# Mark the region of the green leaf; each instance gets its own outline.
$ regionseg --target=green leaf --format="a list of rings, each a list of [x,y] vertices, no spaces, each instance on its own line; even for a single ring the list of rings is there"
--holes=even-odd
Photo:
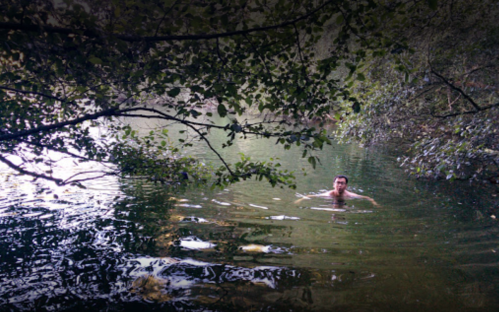
[[[103,62],[100,58],[93,56],[92,55],[89,59],[90,62],[94,64],[102,64]]]
[[[341,14],[340,13],[336,19],[336,23],[339,24],[343,23],[344,19],[343,15]]]
[[[435,10],[438,8],[438,1],[436,0],[427,0],[427,3],[430,9]]]
[[[308,159],[308,161],[312,166],[315,170],[316,166],[316,157],[312,156],[311,155]]]
[[[230,83],[227,87],[227,91],[231,97],[232,95],[234,98],[237,94],[237,89],[235,85],[231,84]]]
[[[221,117],[225,117],[227,114],[227,110],[226,108],[223,104],[219,104],[217,107],[217,111],[220,116]]]
[[[179,93],[180,95],[180,88],[174,88],[172,89],[167,92],[168,96],[172,97],[176,97]]]
[[[355,113],[359,113],[361,108],[360,103],[356,102],[352,104],[352,109]]]

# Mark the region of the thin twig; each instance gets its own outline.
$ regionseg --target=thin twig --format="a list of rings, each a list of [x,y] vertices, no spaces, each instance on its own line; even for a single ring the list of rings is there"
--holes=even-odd
[[[94,171],[93,171],[83,171],[85,172],[80,172],[73,175],[68,178],[62,182],[62,184],[79,183],[85,181],[87,181],[101,178],[107,176],[113,175],[117,175],[117,173],[115,172]],[[81,179],[73,180],[71,182],[71,179],[79,175],[85,174],[89,174],[87,173],[102,173],[102,175],[91,177]]]
[[[26,94],[37,95],[58,101],[63,102],[67,102],[67,100],[61,98],[46,94],[38,92],[32,91],[26,91],[12,88],[3,86],[0,86],[0,90],[1,89],[17,93]]]
[[[176,6],[179,0],[176,0],[168,10],[163,13],[165,13],[159,22],[155,32],[155,35],[153,36],[157,36],[158,33],[161,25],[165,18],[167,14],[168,14],[173,10],[174,6]]]
[[[75,158],[81,159],[87,161],[95,161],[95,160],[87,158],[77,154],[69,152],[70,151],[65,151],[55,148],[51,146],[45,145],[35,142],[23,139],[17,139],[18,141],[31,145],[50,150],[61,153],[61,154],[65,154]],[[101,163],[104,161],[98,161]]]
[[[434,115],[432,112],[431,117],[442,118],[456,117],[458,116],[472,114],[476,114],[479,112],[483,111],[497,107],[499,107],[499,103],[495,103],[487,106],[481,107],[480,111],[468,111],[456,113],[445,115]]]
[[[217,54],[219,58],[222,62],[224,66],[227,66],[227,64],[226,60],[222,57],[220,53],[219,38],[216,38],[216,46]]]
[[[192,129],[205,141],[207,145],[217,156],[229,172],[232,176],[237,176],[231,169],[224,159],[211,144],[209,140],[195,127],[193,125],[187,124],[186,125]]]
[[[296,41],[300,57],[301,63],[302,63],[302,67],[305,77],[307,77],[306,74],[306,68],[307,68],[304,61],[302,49],[300,43],[300,39],[298,30],[295,23],[293,26],[295,31],[296,37]]]
[[[477,112],[483,109],[467,94],[460,88],[456,86],[450,82],[444,77],[438,73],[433,69],[431,69],[431,71],[434,75],[438,77],[446,84],[451,88],[463,95],[463,97],[469,101],[476,110],[476,112]]]
[[[247,35],[243,35],[243,36],[248,42],[252,48],[254,52],[258,57],[261,61],[270,78],[271,81],[273,81],[273,77],[270,70],[267,65],[267,64],[264,58],[260,53],[253,43]]]

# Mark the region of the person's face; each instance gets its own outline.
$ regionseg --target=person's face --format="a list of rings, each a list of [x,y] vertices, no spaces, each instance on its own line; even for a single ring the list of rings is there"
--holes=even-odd
[[[338,193],[342,194],[346,189],[347,187],[347,183],[345,178],[338,178],[334,181],[333,185],[335,190],[339,192]]]

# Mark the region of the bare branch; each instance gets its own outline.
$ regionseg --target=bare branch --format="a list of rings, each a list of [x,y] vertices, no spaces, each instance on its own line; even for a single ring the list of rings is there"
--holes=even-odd
[[[261,61],[267,72],[271,80],[273,81],[273,78],[271,73],[269,69],[265,60],[253,43],[248,36],[244,35],[243,35],[244,37],[248,42],[251,46],[255,53]]]
[[[434,90],[438,86],[432,86],[430,87],[423,90],[423,91],[408,99],[407,102],[409,103],[415,100],[429,92]]]
[[[62,128],[69,125],[75,125],[90,120],[95,120],[102,117],[108,117],[117,116],[130,117],[153,118],[159,118],[173,120],[188,125],[194,125],[227,130],[224,126],[218,126],[214,125],[182,120],[182,119],[166,114],[158,110],[150,108],[142,107],[126,108],[121,110],[116,107],[104,110],[97,113],[84,115],[81,117],[70,120],[42,126],[36,128],[20,131],[13,133],[0,134],[0,141],[4,141],[18,139],[41,132],[45,132]],[[161,116],[162,117],[155,116],[126,114],[134,111],[145,111],[152,112]],[[262,133],[249,132],[245,132],[245,134],[260,134]],[[269,136],[275,136],[280,134],[269,134]]]
[[[468,95],[460,88],[456,86],[450,82],[444,77],[438,73],[433,69],[431,69],[431,72],[438,77],[446,84],[451,88],[456,91],[457,91],[464,96],[463,97],[469,101],[476,110],[477,111],[479,111],[483,109]]]
[[[496,104],[492,104],[481,108],[481,110],[485,110],[490,109],[495,107],[499,107],[499,103],[494,103]]]
[[[237,176],[231,169],[224,159],[211,144],[209,140],[195,127],[193,125],[187,124],[186,125],[195,131],[206,143],[210,150],[212,150],[217,156],[229,172],[232,176]]]
[[[86,171],[77,173],[71,176],[62,182],[63,185],[68,184],[74,183],[78,183],[86,181],[98,179],[106,176],[117,175],[119,174],[116,172],[108,172],[102,171],[98,170],[100,171]],[[97,176],[84,178],[80,179],[72,180],[71,179],[77,176],[85,174],[89,174],[92,173],[102,173],[101,175]]]
[[[222,157],[211,144],[209,140],[193,125],[196,123],[189,122],[169,115],[154,109],[148,108],[133,108],[129,109],[122,110],[124,111],[130,111],[143,110],[157,113],[162,116],[158,116],[136,115],[130,114],[121,114],[121,116],[133,117],[150,118],[160,118],[178,121],[183,124],[194,130],[199,135],[201,139],[205,141],[207,145],[217,156],[220,159],[231,175],[236,176],[229,166]],[[227,128],[218,126],[217,128],[225,130]],[[201,124],[204,126],[209,126],[207,125]]]
[[[35,180],[39,178],[55,182],[58,185],[62,185],[64,184],[62,179],[55,178],[51,176],[45,175],[26,170],[20,166],[16,165],[1,155],[0,156],[0,161],[2,162],[11,168],[22,174],[28,175],[36,178],[35,179]]]
[[[466,112],[462,112],[445,115],[436,115],[432,114],[431,113],[432,117],[441,118],[445,119],[445,118],[461,116],[462,115],[477,114],[479,111],[464,111]],[[495,103],[484,107],[481,107],[480,111],[485,111],[486,110],[491,109],[497,107],[499,107],[499,103]]]
[[[302,65],[304,73],[305,75],[306,71],[306,68],[304,60],[303,55],[302,49],[300,43],[300,39],[298,30],[295,23],[294,25],[293,23],[294,31],[295,29],[296,41],[297,45],[300,57],[300,58]]]
[[[35,178],[35,180],[39,178],[46,180],[55,182],[56,184],[60,186],[69,184],[78,183],[86,181],[98,179],[107,176],[114,175],[118,175],[118,172],[93,171],[88,171],[77,173],[64,180],[43,174],[38,173],[31,171],[25,169],[20,166],[16,165],[0,154],[0,161],[16,171],[22,174],[31,176]],[[84,174],[88,174],[91,173],[103,173],[97,176],[84,178],[80,179],[72,180],[71,179],[77,176]]]
[[[69,152],[70,151],[65,151],[55,148],[51,146],[44,145],[39,143],[23,139],[16,139],[19,141],[30,145],[35,146],[46,149],[61,153],[61,154],[65,154],[69,156],[87,161],[95,161],[95,160],[87,158],[77,154]],[[101,163],[105,161],[99,161]]]
[[[134,108],[129,108],[117,111],[116,116],[124,117],[145,118],[155,119],[156,118],[170,120],[178,122],[188,126],[199,126],[223,130],[227,130],[227,126],[221,126],[210,124],[201,123],[190,121],[186,121],[182,119],[166,114],[160,111],[153,108],[141,107],[136,107]],[[264,135],[268,137],[279,137],[283,135],[280,133],[271,133],[269,132],[264,134],[260,132],[247,131],[241,128],[241,134],[260,135]],[[158,115],[129,114],[135,111],[145,111],[154,113]],[[245,127],[250,127],[254,125],[253,123],[249,125],[245,125]],[[255,124],[263,124],[265,122],[259,122]],[[267,123],[273,123],[272,121]]]
[[[93,114],[88,114],[81,117],[66,121],[43,126],[27,130],[20,131],[15,133],[11,133],[5,134],[0,135],[0,141],[16,139],[23,137],[41,132],[44,132],[56,129],[59,129],[69,125],[75,125],[88,120],[94,120],[103,117],[115,116],[118,108],[112,108]]]
[[[161,25],[165,19],[165,18],[169,12],[170,13],[173,9],[175,5],[176,6],[178,4],[179,0],[176,0],[170,7],[167,11],[165,11],[163,16],[159,22],[156,29],[155,34],[156,37],[158,33]]]
[[[129,42],[148,42],[171,41],[200,40],[206,40],[220,38],[230,37],[247,34],[255,32],[263,32],[275,29],[283,28],[310,17],[325,7],[335,2],[334,0],[330,0],[325,3],[314,10],[293,20],[274,25],[263,27],[258,27],[245,30],[234,31],[222,33],[210,34],[188,35],[177,35],[155,36],[136,36],[117,34],[116,37],[121,40]],[[0,25],[0,29],[15,30],[28,31],[33,32],[42,30],[46,32],[64,34],[68,35],[81,33],[83,35],[90,37],[102,37],[102,34],[94,30],[82,29],[72,29],[42,25],[23,24],[6,22],[2,22]]]
[[[220,51],[219,38],[216,38],[216,48],[217,54],[219,58],[222,62],[224,67],[227,66],[227,61],[221,56]]]
[[[2,86],[0,86],[0,90],[1,89],[17,93],[33,95],[37,95],[58,101],[62,102],[66,102],[66,100],[61,98],[46,94],[38,92],[32,91],[28,91],[20,90],[8,87]]]

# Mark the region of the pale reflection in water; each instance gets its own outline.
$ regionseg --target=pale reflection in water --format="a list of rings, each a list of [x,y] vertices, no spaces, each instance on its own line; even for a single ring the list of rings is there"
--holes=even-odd
[[[277,220],[300,220],[300,218],[299,217],[295,217],[283,215],[278,215],[280,216],[271,216],[266,218],[266,219]]]
[[[179,244],[182,248],[199,250],[202,249],[206,249],[215,247],[217,245],[212,243],[204,241],[194,236],[188,236],[190,237],[185,237],[180,239],[180,244]]]

